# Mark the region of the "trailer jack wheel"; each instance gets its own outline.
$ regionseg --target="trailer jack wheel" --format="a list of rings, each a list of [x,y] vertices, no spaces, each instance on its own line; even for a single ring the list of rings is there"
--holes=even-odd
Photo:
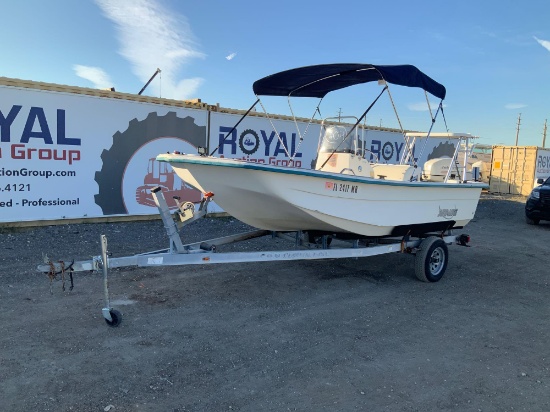
[[[448,248],[445,242],[441,239],[434,236],[431,236],[423,240],[416,255],[415,262],[415,273],[418,279],[425,282],[436,282],[440,280],[445,272],[448,262]]]
[[[122,321],[122,315],[120,311],[113,309],[111,309],[107,312],[110,316],[111,320],[108,319],[104,313],[105,321],[109,327],[118,327]]]

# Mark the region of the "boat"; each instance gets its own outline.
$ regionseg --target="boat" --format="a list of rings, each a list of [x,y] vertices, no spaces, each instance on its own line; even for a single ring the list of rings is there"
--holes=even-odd
[[[474,216],[482,190],[488,186],[484,183],[466,180],[466,159],[462,168],[457,163],[461,147],[468,147],[469,134],[447,132],[437,134],[457,141],[455,154],[432,166],[430,170],[419,169],[412,149],[433,136],[432,129],[438,114],[442,112],[446,88],[412,65],[383,65],[338,63],[308,66],[287,70],[262,78],[252,85],[257,101],[242,118],[247,116],[260,100],[260,96],[283,96],[289,99],[306,97],[323,99],[328,93],[359,84],[376,82],[384,88],[361,116],[352,119],[330,118],[322,120],[317,156],[311,169],[294,167],[294,158],[290,155],[286,166],[263,164],[216,156],[217,147],[210,154],[200,147],[198,154],[167,153],[157,155],[157,161],[169,163],[181,179],[207,196],[215,195],[215,202],[230,215],[255,228],[280,232],[292,231],[362,237],[422,236],[428,233],[441,232],[464,227]],[[384,164],[366,149],[361,123],[367,114],[385,91],[390,95],[389,84],[422,89],[428,99],[428,93],[441,100],[427,133],[403,132],[405,150],[399,164]]]

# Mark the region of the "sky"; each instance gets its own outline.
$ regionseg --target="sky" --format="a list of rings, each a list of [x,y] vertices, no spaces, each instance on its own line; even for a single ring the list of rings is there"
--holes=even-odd
[[[345,3],[302,0],[263,2],[244,0],[222,1],[154,0],[17,0],[6,3],[0,28],[1,51],[0,76],[83,87],[102,88],[115,87],[116,91],[137,94],[157,69],[161,71],[142,94],[158,97],[185,99],[199,98],[206,103],[245,111],[256,100],[251,88],[254,81],[276,72],[302,66],[331,63],[412,64],[447,88],[447,96],[443,103],[444,118],[439,116],[433,130],[470,133],[480,137],[478,143],[514,145],[542,145],[545,122],[550,116],[550,2],[546,0],[465,0],[460,2],[395,0],[391,2],[349,0]],[[427,131],[432,123],[423,90],[389,86],[402,126],[410,130]],[[321,106],[322,116],[361,115],[380,91],[380,86],[371,83],[346,89],[327,96]],[[385,95],[367,116],[367,124],[395,128],[400,127],[389,99]],[[296,115],[310,118],[318,101],[297,99],[292,104]],[[270,113],[290,114],[286,98],[268,98],[264,106]],[[440,102],[431,95],[430,105],[434,110]],[[550,135],[545,146],[550,147]]]

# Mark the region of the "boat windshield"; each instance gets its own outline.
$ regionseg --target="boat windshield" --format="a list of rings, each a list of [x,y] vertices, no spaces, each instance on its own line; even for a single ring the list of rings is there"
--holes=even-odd
[[[325,126],[324,132],[321,137],[320,152],[331,153],[333,152],[338,153],[348,153],[359,154],[359,150],[360,148],[357,141],[356,130],[348,136],[349,127],[337,125]]]

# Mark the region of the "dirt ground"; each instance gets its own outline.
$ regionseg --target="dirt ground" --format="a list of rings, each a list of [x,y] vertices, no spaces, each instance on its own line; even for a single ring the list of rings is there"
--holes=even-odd
[[[550,223],[531,226],[524,223],[523,199],[483,194],[475,219],[462,232],[472,235],[471,247],[449,246],[450,262],[444,278],[438,283],[422,283],[414,276],[414,257],[396,254],[357,259],[255,263],[112,270],[110,284],[112,306],[124,313],[119,328],[107,327],[100,311],[104,304],[101,273],[76,273],[74,290],[63,290],[60,278],[51,285],[47,276],[35,270],[45,252],[54,259],[85,260],[100,253],[99,236],[106,233],[113,256],[123,256],[168,246],[161,221],[70,225],[24,229],[3,229],[0,234],[0,410],[13,412],[46,411],[362,411],[550,411],[550,289]],[[242,230],[246,226],[230,218],[204,219],[188,227],[184,240],[205,239]],[[254,250],[273,240],[257,240],[237,250]]]

